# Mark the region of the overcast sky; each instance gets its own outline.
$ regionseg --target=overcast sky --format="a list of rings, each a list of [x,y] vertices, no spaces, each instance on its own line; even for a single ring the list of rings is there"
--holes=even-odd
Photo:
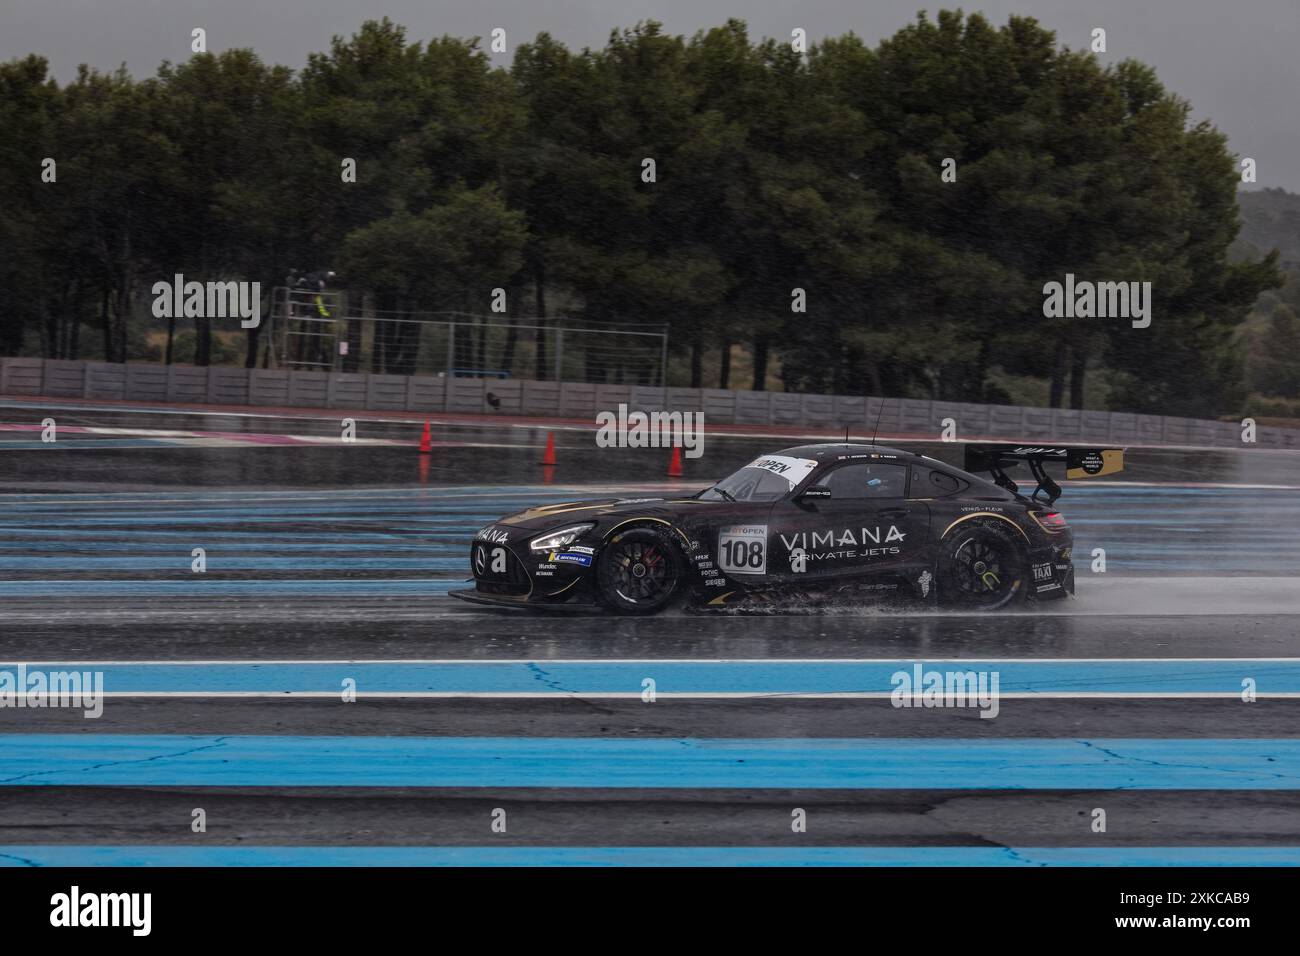
[[[494,27],[503,27],[512,46],[545,30],[572,47],[603,46],[610,30],[646,19],[659,19],[670,31],[687,35],[736,15],[748,21],[752,35],[788,38],[792,27],[803,27],[811,40],[852,31],[873,43],[903,26],[923,7],[932,12],[941,5],[913,0],[566,0],[99,0],[0,0],[0,61],[34,52],[47,56],[60,82],[73,78],[79,62],[110,70],[124,63],[136,77],[152,74],[161,61],[187,59],[192,28],[206,29],[209,51],[251,46],[264,60],[299,68],[310,51],[326,50],[333,34],[352,34],[363,20],[388,16],[406,27],[411,40],[443,35],[487,37]],[[1154,66],[1165,86],[1191,101],[1197,119],[1208,119],[1229,135],[1231,149],[1258,162],[1259,186],[1280,186],[1300,193],[1300,0],[987,0],[959,5],[956,1],[943,5],[981,11],[999,26],[1013,13],[1033,16],[1057,33],[1059,44],[1078,49],[1088,47],[1093,26],[1107,30],[1108,61],[1132,57]]]

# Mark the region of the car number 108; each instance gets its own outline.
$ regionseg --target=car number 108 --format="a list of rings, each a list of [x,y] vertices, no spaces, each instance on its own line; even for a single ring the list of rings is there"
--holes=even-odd
[[[764,574],[766,567],[767,526],[736,526],[720,529],[718,549],[719,553],[719,565],[723,571],[739,574]]]

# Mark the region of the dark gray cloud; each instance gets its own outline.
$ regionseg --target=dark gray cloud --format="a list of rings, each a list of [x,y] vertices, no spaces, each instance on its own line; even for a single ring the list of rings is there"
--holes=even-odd
[[[672,32],[688,34],[735,16],[748,20],[753,35],[787,37],[794,26],[803,27],[812,39],[852,31],[872,42],[893,32],[913,18],[917,9],[959,5],[907,0],[748,0],[393,0],[371,3],[357,0],[5,0],[0,9],[0,60],[35,52],[47,56],[61,81],[73,77],[79,62],[109,70],[124,63],[137,77],[152,73],[163,59],[184,60],[189,54],[189,32],[200,25],[207,31],[210,50],[251,46],[266,61],[301,67],[310,51],[327,49],[331,35],[352,33],[364,19],[387,16],[406,26],[412,39],[441,35],[487,36],[494,27],[504,27],[512,44],[546,31],[573,47],[602,46],[610,30],[646,19],[660,19]],[[1208,119],[1229,135],[1232,149],[1259,161],[1260,186],[1280,186],[1300,193],[1300,63],[1295,44],[1300,34],[1300,0],[989,0],[965,9],[979,9],[998,24],[1014,13],[1034,16],[1056,33],[1063,46],[1086,48],[1092,27],[1103,26],[1108,33],[1108,60],[1133,57],[1154,66],[1165,85],[1193,103],[1196,119]]]

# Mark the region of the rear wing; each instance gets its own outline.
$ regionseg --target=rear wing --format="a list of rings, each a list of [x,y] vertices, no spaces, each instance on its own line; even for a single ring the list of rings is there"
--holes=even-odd
[[[988,471],[997,485],[1017,494],[1020,488],[1005,472],[1006,467],[1013,467],[1020,462],[1027,462],[1037,486],[1029,498],[1040,501],[1040,494],[1049,506],[1062,494],[1061,487],[1043,470],[1043,463],[1049,461],[1066,463],[1066,479],[1080,479],[1113,474],[1122,471],[1124,466],[1124,449],[1060,445],[1044,446],[1009,444],[968,444],[965,449],[964,469],[969,472]]]

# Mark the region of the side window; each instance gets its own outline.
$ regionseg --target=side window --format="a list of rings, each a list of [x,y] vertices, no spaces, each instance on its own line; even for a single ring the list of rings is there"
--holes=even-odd
[[[903,498],[906,486],[906,469],[902,464],[871,462],[843,465],[831,471],[825,483],[830,487],[833,499]]]
[[[957,494],[969,487],[969,483],[949,474],[922,466],[913,465],[909,498],[941,498]]]

